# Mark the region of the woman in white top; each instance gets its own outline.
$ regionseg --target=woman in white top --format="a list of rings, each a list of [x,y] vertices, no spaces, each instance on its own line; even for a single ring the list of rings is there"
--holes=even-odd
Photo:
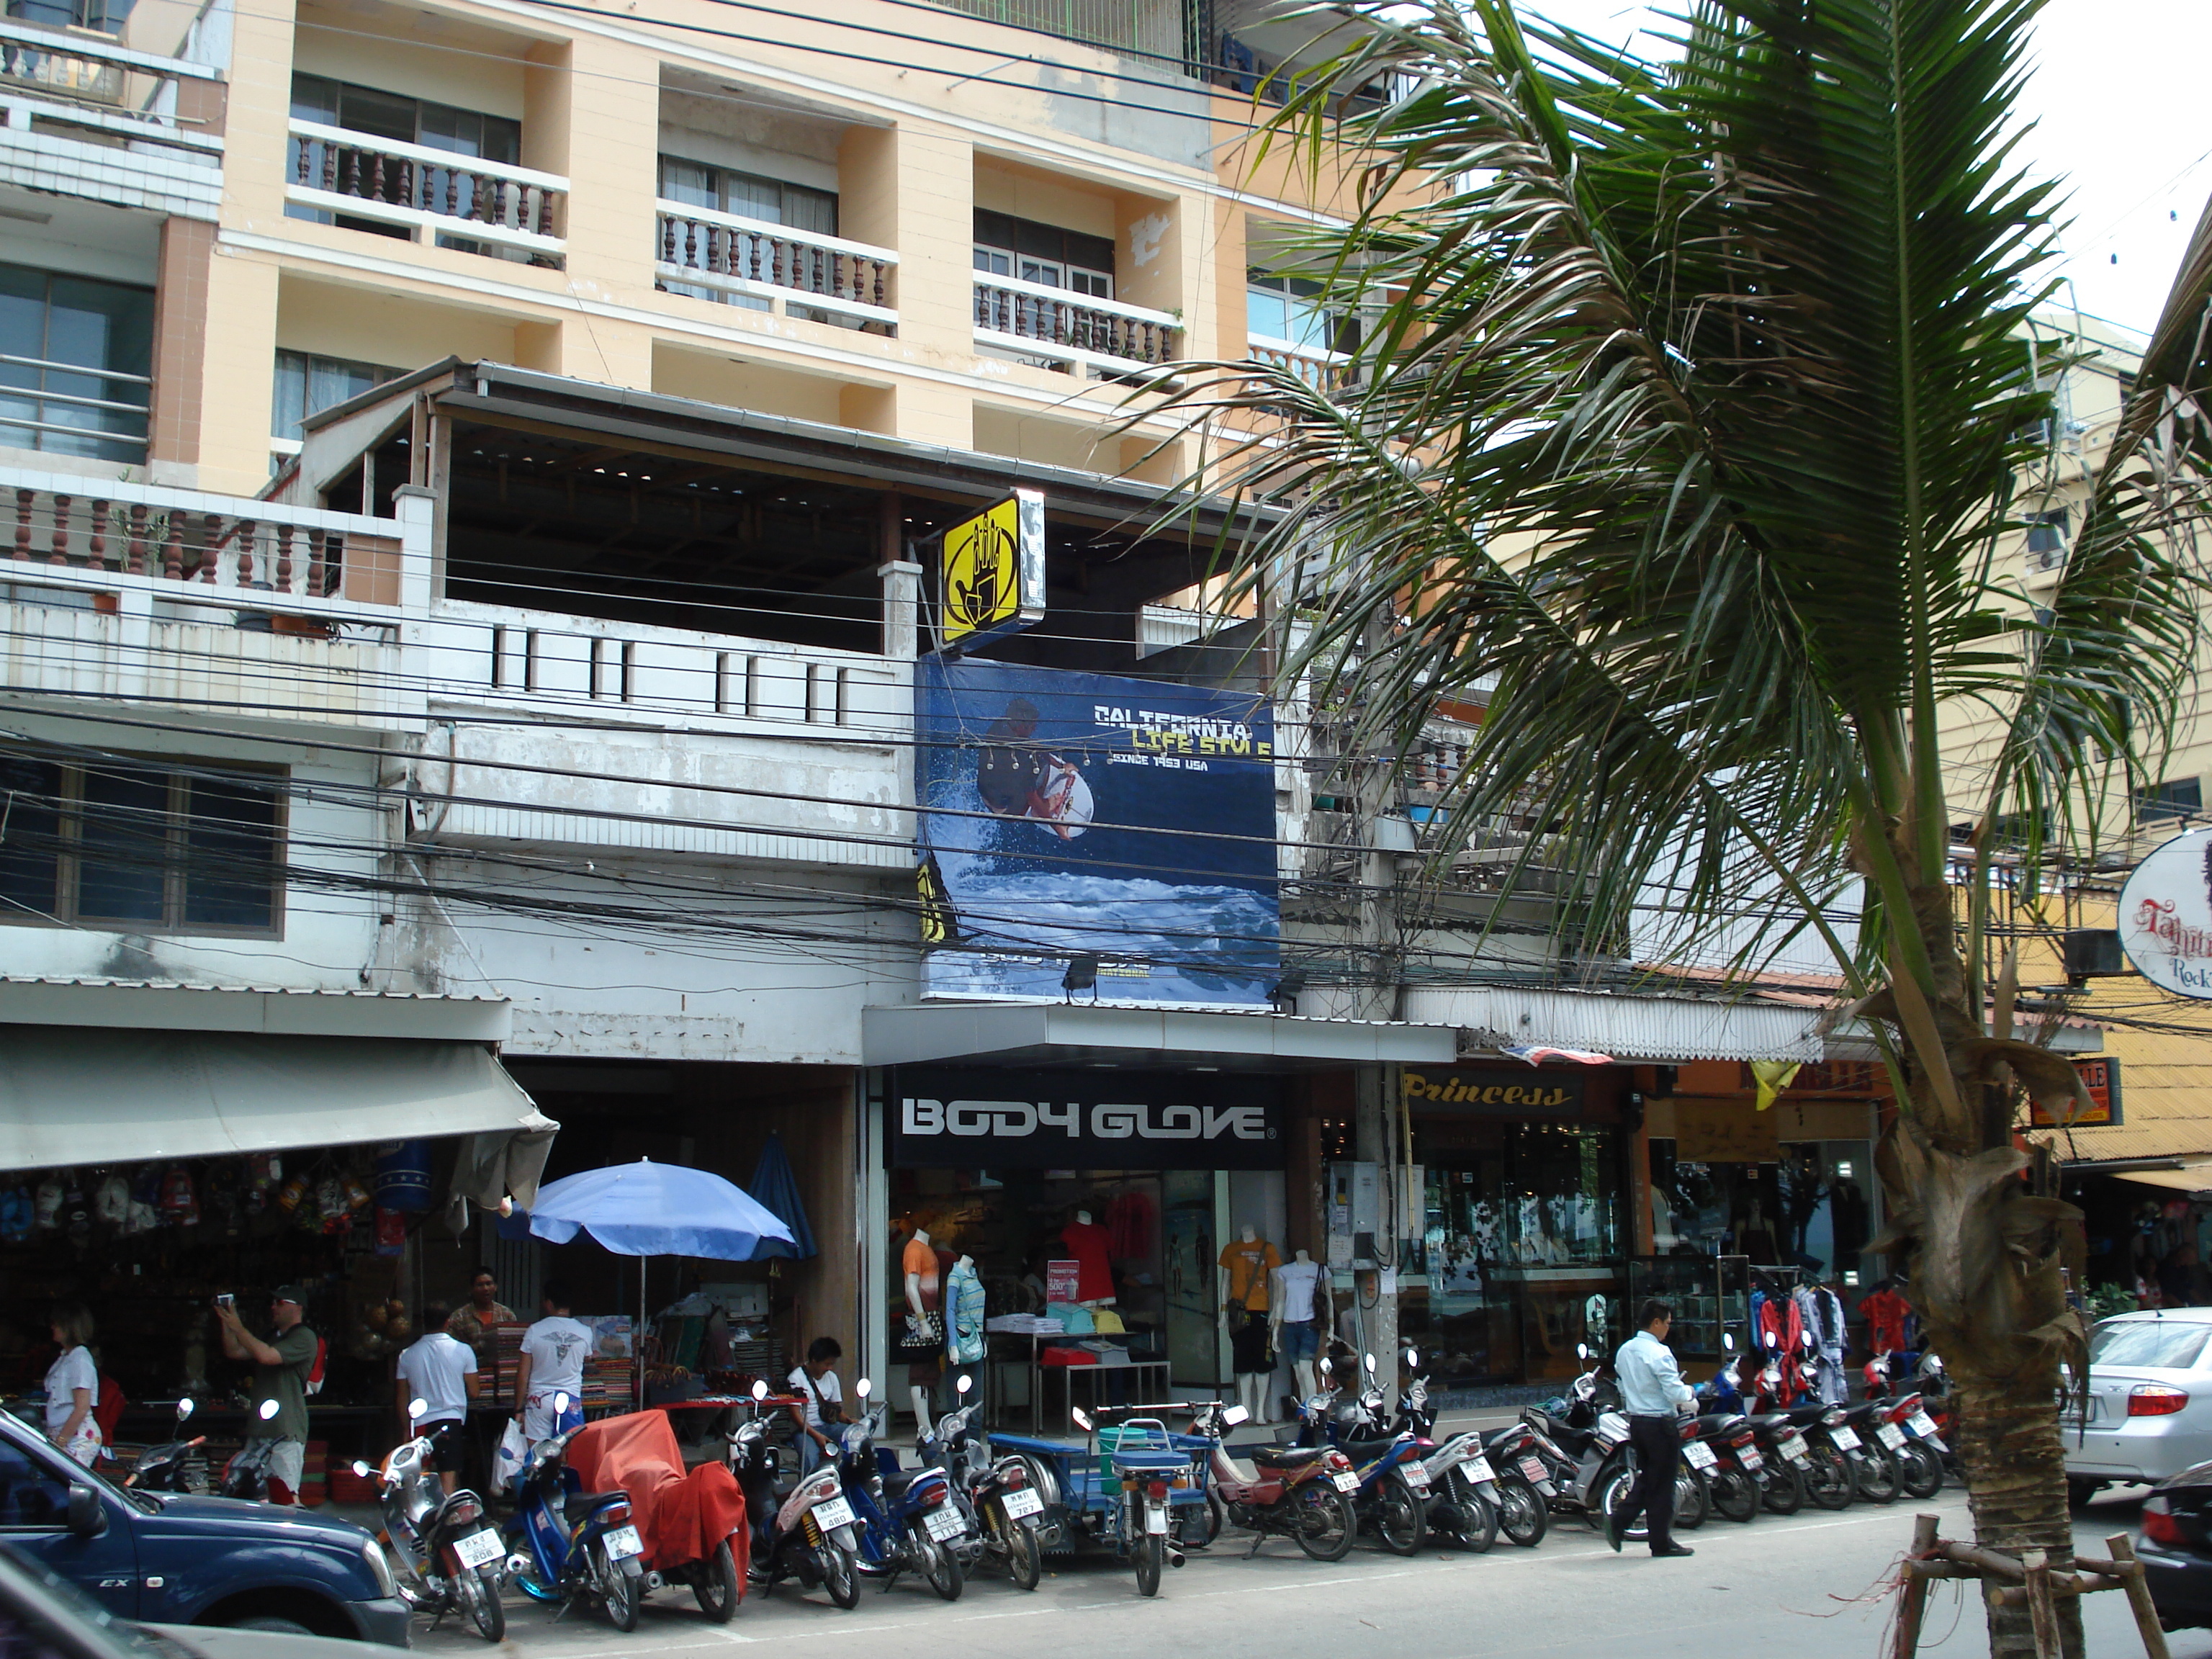
[[[46,1426],[50,1438],[81,1465],[90,1468],[100,1455],[101,1438],[93,1409],[97,1401],[99,1383],[96,1363],[89,1347],[94,1328],[91,1313],[82,1303],[67,1301],[56,1304],[52,1315],[52,1334],[61,1352],[46,1376]]]

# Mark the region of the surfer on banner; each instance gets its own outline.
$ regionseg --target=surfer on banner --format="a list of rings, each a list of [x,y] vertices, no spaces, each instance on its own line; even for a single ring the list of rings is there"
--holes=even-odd
[[[1091,791],[1075,764],[1060,755],[1031,744],[1040,718],[1037,709],[1026,698],[1010,698],[1004,714],[986,732],[977,765],[977,790],[988,810],[999,816],[1038,820],[1064,842],[1079,836],[1093,820],[1094,805]]]

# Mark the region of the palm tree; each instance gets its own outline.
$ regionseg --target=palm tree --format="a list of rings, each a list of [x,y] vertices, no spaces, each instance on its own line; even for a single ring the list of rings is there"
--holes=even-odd
[[[2067,1061],[2012,1035],[2013,969],[1982,981],[1979,909],[1946,880],[1954,821],[1967,820],[1983,860],[1998,817],[2040,850],[2095,833],[2106,788],[2159,750],[2197,642],[2198,578],[2184,550],[2204,504],[2212,216],[2200,230],[2101,466],[2059,590],[2036,607],[1996,577],[1996,553],[2025,526],[2014,483],[2035,459],[2050,385],[2021,343],[2052,242],[2053,190],[2013,170],[2007,128],[2036,0],[1717,0],[1698,6],[1664,63],[1516,19],[1509,0],[1378,0],[1358,10],[1358,41],[1304,76],[1268,137],[1358,182],[1354,222],[1315,234],[1308,269],[1328,272],[1326,305],[1364,325],[1340,389],[1251,362],[1187,370],[1180,398],[1215,447],[1198,485],[1265,492],[1279,511],[1237,562],[1242,582],[1280,620],[1284,674],[1307,678],[1357,730],[1347,753],[1405,752],[1441,698],[1487,705],[1480,733],[1449,792],[1449,837],[1541,802],[1526,859],[1564,873],[1576,939],[1618,946],[1661,892],[1684,949],[1763,911],[1825,939],[1889,1063],[1903,1109],[1877,1158],[1917,1304],[1961,1401],[1961,1452],[1980,1542],[2072,1561],[2055,1391],[2085,1335],[2062,1290],[2081,1218],[2011,1138],[2023,1094],[2071,1112],[2081,1087]],[[1971,718],[1999,734],[1969,803],[1947,800],[1944,734]],[[2025,1610],[1991,1612],[1992,1652],[2033,1651]],[[1778,942],[1772,928],[1727,958],[1741,975]],[[1856,934],[1830,919],[1838,895],[1863,893]],[[2080,1652],[2077,1604],[2066,1602],[2068,1654]]]

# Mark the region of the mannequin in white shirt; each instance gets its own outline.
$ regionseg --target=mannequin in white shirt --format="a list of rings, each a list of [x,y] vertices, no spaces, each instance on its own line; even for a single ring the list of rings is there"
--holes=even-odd
[[[1310,1398],[1317,1389],[1316,1358],[1321,1337],[1334,1323],[1331,1290],[1328,1274],[1313,1261],[1308,1250],[1303,1248],[1295,1250],[1292,1261],[1273,1270],[1271,1290],[1271,1338],[1277,1352],[1289,1359],[1297,1379],[1299,1400]],[[1292,1331],[1291,1343],[1299,1351],[1294,1354],[1286,1352],[1283,1333],[1285,1323],[1305,1329]]]

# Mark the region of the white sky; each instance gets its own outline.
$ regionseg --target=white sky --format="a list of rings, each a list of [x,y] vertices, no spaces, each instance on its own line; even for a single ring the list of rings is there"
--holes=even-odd
[[[2036,124],[2015,154],[2024,166],[2068,182],[2062,275],[2072,280],[2082,311],[2146,332],[2154,325],[2186,241],[2212,191],[2212,121],[2206,120],[2205,76],[2212,59],[2212,0],[2051,0],[2040,18],[2021,113]],[[1520,0],[1522,9],[1618,42],[1641,26],[1650,9],[1628,0]]]

